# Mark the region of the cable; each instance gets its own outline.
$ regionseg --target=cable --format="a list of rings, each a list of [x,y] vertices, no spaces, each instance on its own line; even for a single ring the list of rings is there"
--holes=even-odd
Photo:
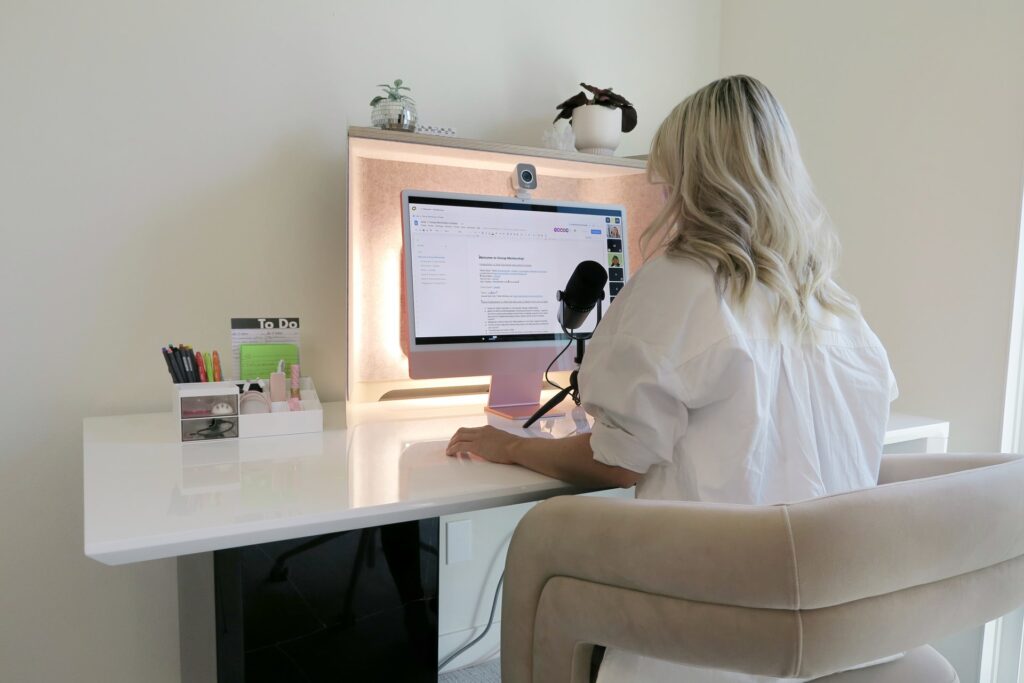
[[[564,388],[548,378],[549,372],[553,366],[558,360],[570,347],[575,340],[570,336],[569,341],[554,358],[544,372],[544,379],[546,383],[560,390]]]
[[[500,577],[496,587],[490,613],[486,627],[482,633],[467,644],[459,648],[441,661],[437,668],[439,672],[458,656],[482,640],[487,634],[492,626],[496,610],[499,595],[502,587],[504,576],[504,570]]]
[[[544,379],[547,384],[561,391],[565,388],[551,380],[548,376],[551,369],[558,360],[570,347],[573,343],[582,340],[588,340],[592,337],[592,333],[577,334],[574,330],[568,330],[565,326],[560,323],[560,326],[569,341],[554,358],[544,372]]]

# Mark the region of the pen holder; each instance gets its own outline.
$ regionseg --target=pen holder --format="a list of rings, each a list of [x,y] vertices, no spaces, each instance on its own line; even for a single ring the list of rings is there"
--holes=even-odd
[[[186,383],[174,385],[172,398],[175,420],[180,426],[181,442],[188,442],[308,433],[323,431],[323,410],[313,383],[309,377],[302,377],[299,382],[300,410],[290,410],[287,402],[271,403],[271,412],[255,414],[239,414],[239,383],[229,382]]]

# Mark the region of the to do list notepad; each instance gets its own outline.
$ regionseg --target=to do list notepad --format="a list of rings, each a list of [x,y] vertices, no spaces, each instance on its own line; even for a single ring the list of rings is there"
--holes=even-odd
[[[245,344],[291,344],[300,349],[300,334],[299,317],[263,317],[259,318],[231,318],[231,331],[232,353],[234,368],[234,377],[241,380],[240,355],[240,345]]]

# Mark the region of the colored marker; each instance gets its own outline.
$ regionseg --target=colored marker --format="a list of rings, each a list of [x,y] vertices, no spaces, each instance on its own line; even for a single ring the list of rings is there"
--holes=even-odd
[[[184,344],[179,346],[190,382],[194,383],[199,381],[198,372],[195,364],[194,357],[191,352],[191,348],[187,345]]]
[[[208,380],[202,353],[198,351],[194,351],[194,357],[200,382],[207,382]]]
[[[172,369],[173,374],[176,383],[180,383],[182,379],[179,367],[173,353],[173,347],[168,344],[168,348],[162,349],[166,354]]]
[[[186,353],[184,344],[179,344],[174,347],[174,352],[177,353],[179,358],[181,358],[181,367],[185,372],[185,382],[191,382],[191,371],[188,367],[188,354]]]
[[[189,382],[189,376],[186,369],[182,355],[179,349],[172,345],[170,348],[173,362],[183,383]]]
[[[161,353],[164,358],[168,371],[172,378],[172,383],[178,383],[179,381],[172,364],[168,350],[162,348]]]

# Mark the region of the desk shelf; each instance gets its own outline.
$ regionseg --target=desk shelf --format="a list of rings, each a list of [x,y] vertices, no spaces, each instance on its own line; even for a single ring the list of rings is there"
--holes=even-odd
[[[505,170],[508,166],[508,156],[538,160],[542,160],[538,168],[553,174],[565,173],[569,177],[584,177],[589,173],[593,177],[643,174],[646,170],[646,162],[643,158],[597,155],[497,142],[392,131],[369,127],[350,127],[348,132],[350,145],[355,144],[364,158],[395,159],[445,165]],[[593,168],[578,168],[576,164],[591,164]],[[364,140],[390,144],[362,144]]]
[[[642,263],[639,235],[651,223],[665,202],[660,188],[648,182],[645,160],[595,155],[499,143],[354,127],[349,129],[347,254],[348,262],[348,401],[360,403],[377,401],[388,392],[487,385],[489,377],[424,380],[410,380],[406,353],[407,317],[404,309],[401,192],[408,189],[494,196],[512,196],[511,176],[517,163],[526,162],[536,166],[538,182],[533,198],[624,206],[630,266],[634,272]]]

